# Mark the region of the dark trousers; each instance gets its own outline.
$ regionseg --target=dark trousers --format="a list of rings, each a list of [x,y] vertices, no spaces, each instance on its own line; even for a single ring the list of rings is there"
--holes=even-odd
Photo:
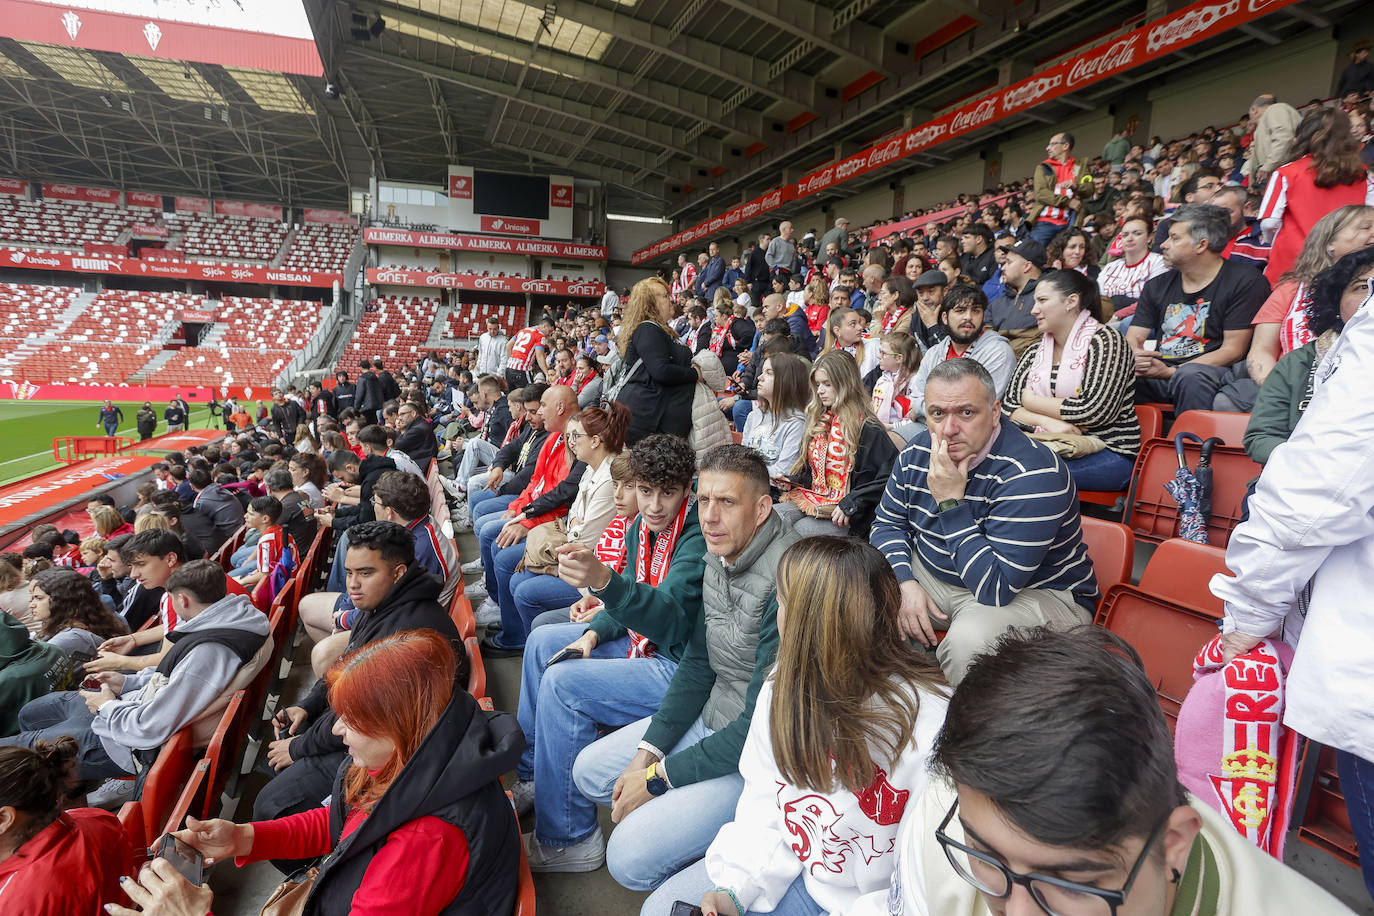
[[[1374,898],[1374,763],[1342,750],[1337,750],[1338,775],[1342,792],[1345,798],[1352,827],[1360,853],[1360,863],[1367,891]]]
[[[32,748],[39,740],[51,742],[67,735],[78,742],[78,770],[81,780],[93,780],[132,775],[111,760],[100,741],[91,728],[94,717],[77,691],[63,691],[36,698],[23,706],[18,713],[19,733],[11,737],[0,739],[0,746],[14,746]]]
[[[1246,377],[1246,370],[1243,362],[1230,366],[1214,366],[1193,361],[1179,365],[1174,375],[1168,379],[1136,378],[1136,400],[1141,403],[1164,402],[1173,404],[1176,414],[1189,410],[1212,410],[1218,392],[1231,381]]]

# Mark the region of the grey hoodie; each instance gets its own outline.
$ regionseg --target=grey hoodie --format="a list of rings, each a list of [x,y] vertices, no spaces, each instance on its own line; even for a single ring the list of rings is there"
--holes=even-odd
[[[203,713],[229,686],[242,666],[235,652],[220,643],[205,643],[191,649],[167,677],[151,667],[126,676],[119,698],[101,705],[91,726],[111,760],[129,773],[134,773],[133,751],[157,748]],[[269,621],[245,596],[230,594],[190,619],[182,618],[176,630],[188,633],[208,629],[237,628],[267,638]]]

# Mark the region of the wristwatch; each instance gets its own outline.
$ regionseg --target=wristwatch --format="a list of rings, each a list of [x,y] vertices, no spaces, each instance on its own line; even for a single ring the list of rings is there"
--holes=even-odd
[[[958,507],[963,503],[962,499],[951,498],[946,500],[941,501],[938,505],[938,511],[942,513],[948,510]]]
[[[646,773],[646,788],[650,795],[656,797],[664,794],[668,791],[669,787],[667,780],[659,771],[660,762],[656,761],[651,763]]]

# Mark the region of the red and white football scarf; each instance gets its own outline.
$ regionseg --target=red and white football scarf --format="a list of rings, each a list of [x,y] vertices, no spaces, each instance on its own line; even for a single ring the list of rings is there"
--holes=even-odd
[[[727,340],[733,349],[736,345],[736,340],[730,331],[733,321],[721,326],[713,326],[709,346],[711,352],[719,357]]]
[[[811,489],[793,488],[787,492],[786,497],[805,510],[801,503],[807,503],[813,508],[824,506],[832,506],[840,501],[848,492],[850,474],[853,467],[853,458],[844,437],[842,426],[838,415],[830,414],[828,435],[811,437],[808,447],[808,461],[812,475],[812,485]]]
[[[693,500],[690,496],[682,501],[674,520],[664,531],[660,532],[654,542],[651,557],[648,545],[651,534],[641,514],[640,519],[635,569],[635,581],[657,587],[669,571],[675,546],[682,532],[687,514]],[[647,658],[656,655],[656,648],[650,640],[630,629],[631,646],[627,653],[627,658]]]
[[[594,554],[598,560],[617,573],[623,572],[627,562],[625,537],[630,517],[617,514],[603,531],[594,549]]]
[[[1222,725],[1222,753],[1216,773],[1207,773],[1223,812],[1237,831],[1257,847],[1282,860],[1283,843],[1291,815],[1295,733],[1281,725],[1284,703],[1285,676],[1280,659],[1270,639],[1229,663],[1223,664],[1223,646],[1219,635],[1201,648],[1194,661],[1194,676],[1221,669],[1226,695],[1224,718]]]
[[[522,417],[521,419],[511,422],[501,443],[500,447],[504,447],[514,440],[519,434],[524,425],[525,421]]]
[[[900,321],[911,309],[906,309],[894,310],[890,309],[884,313],[882,320],[882,329],[885,334],[893,330]]]

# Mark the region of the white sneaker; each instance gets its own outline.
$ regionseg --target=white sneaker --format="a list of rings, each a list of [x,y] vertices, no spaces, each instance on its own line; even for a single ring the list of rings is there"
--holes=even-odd
[[[586,839],[572,846],[560,847],[545,846],[536,839],[533,832],[522,836],[530,869],[534,872],[548,872],[575,873],[595,871],[605,863],[605,842],[599,826],[594,833]]]
[[[480,601],[488,598],[489,594],[488,590],[482,582],[475,582],[464,586],[464,591],[470,602],[473,601]]]
[[[125,777],[108,779],[98,787],[87,795],[87,806],[117,810],[125,803],[133,799],[136,782],[136,777]]]
[[[533,810],[535,802],[534,782],[530,780],[521,780],[513,784],[510,789],[513,804],[517,817],[522,817]]]
[[[471,561],[462,565],[461,569],[464,574],[480,573],[483,572],[483,560],[479,557]]]
[[[440,476],[438,479],[442,487],[448,494],[456,499],[465,500],[467,496],[466,492],[460,485],[456,479],[452,479]]]
[[[501,613],[499,604],[488,596],[482,603],[475,613],[475,624],[480,627],[491,627],[499,624],[501,620]]]

